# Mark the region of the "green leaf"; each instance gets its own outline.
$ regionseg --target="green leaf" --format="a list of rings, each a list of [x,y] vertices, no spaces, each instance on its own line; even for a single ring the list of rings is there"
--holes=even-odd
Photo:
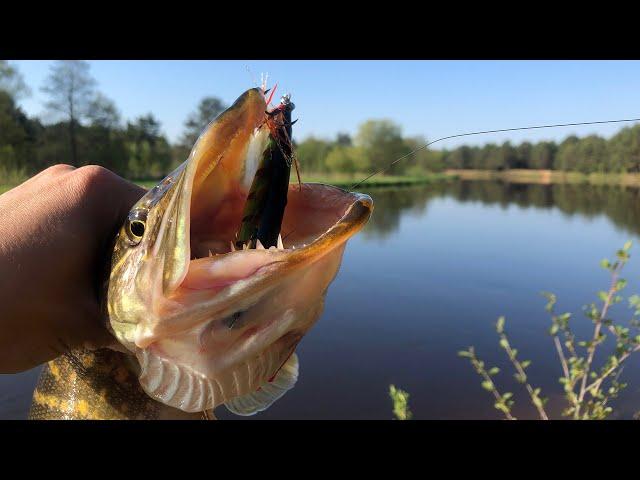
[[[556,302],[556,295],[552,293],[543,291],[541,293],[548,301],[547,305],[545,306],[545,310],[549,312],[551,312]]]
[[[603,291],[599,291],[598,294],[599,299],[603,302],[606,302],[608,297],[608,292]]]
[[[554,336],[555,335],[558,333],[559,327],[557,324],[553,324],[549,330],[550,335]]]
[[[505,318],[504,316],[500,316],[497,321],[496,325],[496,329],[497,333],[501,334],[504,330]]]
[[[625,251],[629,251],[631,249],[632,245],[632,241],[630,240],[624,244],[623,249]]]
[[[602,259],[600,263],[600,266],[605,269],[610,269],[611,265],[610,261],[607,259]]]
[[[507,339],[503,338],[501,340],[500,338],[499,344],[502,348],[507,349],[509,347],[509,343],[508,343]]]
[[[616,283],[615,287],[617,291],[624,289],[627,284],[627,280],[623,279],[619,279]]]
[[[492,367],[488,372],[489,375],[492,376],[493,376],[499,373],[500,369],[497,367]]]
[[[524,369],[528,367],[531,363],[531,361],[530,360],[526,360],[521,362],[521,367]]]
[[[483,381],[481,384],[482,388],[483,388],[488,391],[493,391],[494,389],[493,383],[490,381]]]
[[[572,315],[571,313],[567,312],[564,313],[558,316],[558,320],[564,323],[565,323],[569,320]]]
[[[458,352],[458,356],[467,358],[471,358],[472,356],[472,355],[469,351],[463,350]]]

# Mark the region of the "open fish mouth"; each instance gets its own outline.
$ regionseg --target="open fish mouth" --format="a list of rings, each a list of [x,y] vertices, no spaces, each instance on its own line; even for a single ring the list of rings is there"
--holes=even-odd
[[[206,128],[196,143],[187,161],[149,192],[132,209],[116,240],[107,297],[110,327],[118,340],[139,358],[141,385],[150,396],[168,405],[190,412],[209,410],[223,403],[238,414],[250,414],[264,409],[295,384],[299,372],[294,349],[321,314],[326,290],[338,271],[346,242],[365,225],[373,209],[371,197],[322,184],[290,184],[278,243],[266,249],[259,241],[253,248],[235,243],[248,194],[270,133],[265,124],[266,101],[262,89],[250,89]]]

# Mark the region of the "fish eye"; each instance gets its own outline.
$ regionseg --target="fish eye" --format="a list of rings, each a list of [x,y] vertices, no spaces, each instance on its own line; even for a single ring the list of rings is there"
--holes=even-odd
[[[141,212],[137,212],[129,216],[127,220],[126,232],[129,239],[131,243],[135,245],[139,243],[144,235],[146,227],[146,214]]]
[[[131,222],[130,227],[131,232],[134,237],[140,237],[144,236],[145,226],[143,222],[139,220],[134,220],[136,221]]]

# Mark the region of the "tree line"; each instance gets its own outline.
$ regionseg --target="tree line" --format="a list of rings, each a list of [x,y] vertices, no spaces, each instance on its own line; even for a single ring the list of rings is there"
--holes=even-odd
[[[41,91],[46,94],[45,115],[47,121],[26,115],[17,102],[31,92],[17,69],[6,61],[0,61],[0,181],[26,177],[54,163],[68,163],[74,165],[99,164],[131,179],[160,178],[185,160],[201,130],[227,106],[215,96],[204,97],[186,120],[182,137],[172,145],[162,133],[160,121],[151,113],[124,122],[115,103],[98,90],[88,63],[83,61],[59,61],[54,63]],[[387,173],[399,175],[418,175],[450,169],[552,169],[587,173],[602,172],[640,172],[640,124],[621,130],[609,140],[594,134],[581,139],[573,135],[558,143],[554,142],[487,144],[483,146],[462,146],[452,149],[423,149],[393,166]],[[387,167],[391,161],[406,155],[427,142],[424,137],[404,137],[400,126],[389,119],[365,121],[353,136],[347,133],[338,133],[334,139],[324,139],[311,136],[294,144],[303,173],[334,174],[363,174]]]
[[[172,145],[161,132],[161,123],[151,112],[124,123],[114,102],[96,89],[95,79],[91,76],[88,63],[83,61],[59,61],[54,64],[41,90],[46,94],[45,115],[48,121],[26,115],[17,102],[31,92],[17,69],[5,61],[0,61],[0,182],[15,179],[21,179],[56,163],[64,163],[80,166],[90,164],[102,165],[129,179],[160,178],[185,160],[191,147],[204,127],[226,107],[220,99],[213,97],[203,98],[197,108],[186,120],[182,139]]]
[[[388,172],[394,174],[417,175],[451,169],[507,170],[512,169],[545,169],[591,173],[640,173],[640,124],[622,129],[609,140],[594,134],[582,138],[572,135],[558,143],[552,141],[526,142],[515,145],[507,141],[501,144],[490,143],[482,146],[471,146],[465,145],[451,149],[423,149],[397,163]],[[402,138],[400,127],[388,120],[370,120],[361,125],[353,141],[347,134],[339,134],[337,138],[331,141],[310,137],[298,145],[297,152],[305,169],[317,172],[333,172],[360,173],[376,171],[385,167],[395,160],[406,155],[428,142],[424,137]]]

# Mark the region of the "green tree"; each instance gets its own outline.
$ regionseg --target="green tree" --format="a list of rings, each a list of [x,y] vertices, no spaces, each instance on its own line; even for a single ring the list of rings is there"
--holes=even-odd
[[[571,135],[564,140],[559,146],[557,154],[554,160],[554,169],[559,170],[576,170],[579,160],[579,156],[578,147],[579,139],[576,135]]]
[[[354,143],[357,147],[361,148],[367,165],[368,169],[375,170],[381,169],[386,167],[392,162],[398,158],[409,153],[410,151],[402,136],[401,127],[390,120],[385,119],[381,120],[369,120],[360,126]],[[406,162],[398,162],[390,172],[398,174],[403,172],[406,168]]]
[[[326,168],[330,171],[351,174],[358,172],[358,150],[354,147],[347,147],[338,145],[329,151],[325,161]]]
[[[327,156],[332,147],[330,142],[310,136],[300,143],[295,150],[303,172],[326,172],[328,169],[325,162]]]
[[[509,164],[509,168],[517,168],[524,169],[531,168],[530,165],[533,147],[535,147],[529,142],[526,141],[516,147],[515,150],[514,155],[512,159],[512,163]]]
[[[114,102],[102,94],[98,92],[88,105],[87,116],[93,126],[98,126],[113,130],[118,128],[120,124],[120,115]]]
[[[101,165],[121,175],[128,176],[128,156],[124,132],[120,127],[120,115],[114,102],[98,92],[88,106],[87,117],[90,121],[90,126],[81,128],[82,150],[87,163]]]
[[[468,146],[464,145],[457,148],[448,153],[447,158],[450,168],[457,169],[467,169],[472,168],[472,149]],[[478,165],[476,168],[480,168]]]
[[[609,154],[609,159],[612,171],[625,172],[632,172],[636,173],[640,172],[640,125],[635,125],[632,127],[628,127],[623,129],[609,140],[608,144]]]
[[[336,145],[343,146],[347,147],[352,146],[352,140],[351,136],[347,133],[341,133],[341,132],[337,134],[336,139]]]
[[[5,60],[0,60],[0,90],[6,92],[14,99],[18,99],[24,96],[28,96],[31,92],[17,68],[11,65]]]
[[[129,158],[128,165],[128,170],[133,178],[157,178],[167,173],[172,161],[171,147],[165,137],[161,133],[161,123],[151,113],[139,117],[133,122],[129,122],[127,126],[126,137]]]
[[[535,144],[531,150],[529,162],[529,168],[538,169],[550,169],[553,167],[553,163],[557,147],[554,142],[540,142]]]
[[[209,123],[217,117],[221,113],[228,107],[218,97],[205,97],[200,102],[196,110],[190,114],[185,122],[185,129],[181,143],[187,148],[192,148],[199,136]]]
[[[420,148],[428,143],[427,139],[421,135],[404,139],[408,151],[415,152],[409,157],[403,161],[407,163],[406,168],[406,173],[414,175],[421,175],[430,172],[438,172],[443,170],[449,166],[444,162],[445,156],[442,151],[431,150],[427,148]]]
[[[11,176],[19,180],[33,170],[33,158],[39,131],[42,127],[38,122],[28,118],[20,108],[16,105],[14,100],[8,92],[0,90],[0,175],[7,177]],[[0,181],[7,181],[4,177]]]
[[[76,60],[58,61],[54,64],[42,90],[49,98],[45,105],[51,113],[61,115],[68,123],[68,128],[71,158],[71,163],[79,165],[77,132],[82,120],[87,116],[89,108],[94,96],[95,81],[89,73],[90,67],[87,62]]]
[[[603,138],[596,135],[591,135],[584,138],[579,141],[577,150],[578,156],[578,170],[584,173],[603,172],[609,170],[608,159],[607,143]]]

